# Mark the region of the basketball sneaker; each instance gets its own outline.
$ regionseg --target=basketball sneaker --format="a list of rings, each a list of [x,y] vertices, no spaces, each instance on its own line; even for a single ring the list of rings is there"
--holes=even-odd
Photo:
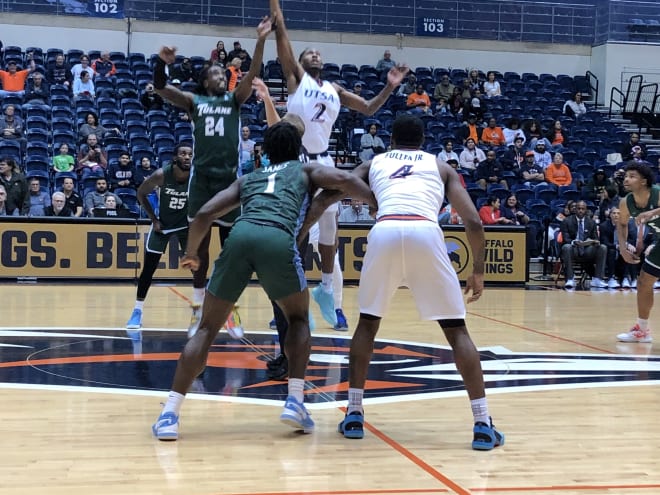
[[[339,331],[348,331],[348,325],[347,320],[342,310],[343,309],[337,309],[335,310],[337,321],[337,322],[334,326],[334,330]]]
[[[161,414],[156,422],[152,427],[152,431],[155,437],[163,441],[170,441],[177,440],[178,436],[179,418],[175,413],[171,412],[161,413]]]
[[[126,329],[140,329],[142,325],[142,309],[135,308],[132,313],[126,325]]]
[[[192,312],[190,321],[188,329],[188,338],[192,338],[196,333],[198,331],[201,320],[202,312],[202,305],[191,305]]]
[[[311,290],[313,299],[319,306],[322,316],[328,323],[334,327],[337,323],[337,316],[334,309],[334,299],[332,293],[326,292],[320,285]]]
[[[273,318],[269,323],[269,328],[272,330],[277,330],[277,326],[275,318]]]
[[[473,435],[472,448],[475,450],[491,450],[496,447],[504,445],[505,441],[505,435],[496,430],[490,418],[490,425],[482,422],[475,422],[473,429]]]
[[[635,324],[628,332],[621,333],[617,335],[617,340],[621,342],[636,343],[652,343],[652,338],[650,329],[642,330],[639,326],[639,324]]]
[[[302,430],[304,434],[313,432],[315,425],[309,413],[303,404],[299,402],[292,396],[288,396],[285,403],[283,412],[280,416],[280,421],[285,424],[289,425],[297,430]]]
[[[288,360],[285,355],[280,355],[279,357],[267,363],[267,369],[266,373],[267,377],[271,380],[278,381],[283,381],[287,379],[288,375]]]
[[[364,417],[362,413],[358,411],[354,411],[354,412],[346,414],[344,420],[339,423],[338,428],[338,432],[344,435],[345,438],[354,439],[362,439],[364,436]]]
[[[244,335],[243,329],[241,325],[241,321],[240,316],[238,312],[238,306],[234,306],[233,310],[230,314],[224,326],[229,334],[233,339],[241,339]]]

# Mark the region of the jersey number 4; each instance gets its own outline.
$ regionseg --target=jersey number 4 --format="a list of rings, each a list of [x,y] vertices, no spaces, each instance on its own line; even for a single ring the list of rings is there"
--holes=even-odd
[[[224,117],[219,117],[216,123],[215,117],[211,116],[207,116],[205,119],[205,136],[213,136],[217,135],[220,136],[224,136]]]
[[[412,169],[413,169],[413,165],[404,165],[398,169],[393,173],[389,176],[390,179],[405,178],[405,177],[413,174]]]

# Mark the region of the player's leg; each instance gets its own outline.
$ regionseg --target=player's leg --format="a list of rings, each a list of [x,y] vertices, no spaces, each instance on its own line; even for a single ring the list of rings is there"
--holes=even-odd
[[[339,253],[335,251],[333,270],[332,277],[333,275],[333,295],[334,305],[337,322],[333,329],[339,331],[348,331],[348,323],[342,308],[343,306],[343,275],[339,260]]]
[[[645,258],[637,280],[637,321],[628,331],[617,335],[617,339],[622,342],[643,343],[652,343],[652,338],[651,331],[649,327],[649,319],[654,301],[654,286],[660,277],[660,247],[656,244]]]
[[[143,306],[155,272],[157,268],[170,236],[156,232],[152,228],[149,232],[147,239],[142,270],[139,277],[135,305],[132,313],[126,325],[126,329],[133,330],[140,329],[142,325]]]
[[[318,250],[320,257],[322,275],[321,284],[312,290],[312,296],[320,308],[323,318],[334,327],[337,323],[333,294],[333,279],[334,259],[336,251],[336,245],[337,223],[336,219],[337,209],[336,204],[326,210],[318,220],[319,230]]]
[[[200,244],[198,251],[198,255],[200,262],[198,270],[193,273],[193,294],[191,306],[191,316],[188,329],[188,336],[191,337],[196,333],[199,327],[202,311],[202,306],[205,294],[205,288],[209,263],[209,248],[211,236],[210,230]]]
[[[243,338],[244,333],[239,312],[239,307],[236,303],[226,322],[225,327],[234,338]],[[220,221],[219,228],[220,247],[224,247],[231,232],[233,224],[224,221]],[[227,220],[233,220],[236,216],[235,212],[232,212],[223,218]]]
[[[286,317],[281,309],[275,301],[271,300],[275,324],[277,330],[280,349],[279,355],[267,362],[267,375],[270,379],[277,380],[284,380],[288,375],[288,360],[285,351],[285,344],[288,331],[288,324]]]

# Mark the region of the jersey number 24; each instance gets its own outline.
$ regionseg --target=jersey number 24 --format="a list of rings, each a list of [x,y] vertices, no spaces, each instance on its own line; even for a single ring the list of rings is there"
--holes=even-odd
[[[224,117],[219,117],[216,123],[215,117],[211,116],[207,116],[205,119],[205,136],[213,136],[217,135],[220,136],[224,136]]]

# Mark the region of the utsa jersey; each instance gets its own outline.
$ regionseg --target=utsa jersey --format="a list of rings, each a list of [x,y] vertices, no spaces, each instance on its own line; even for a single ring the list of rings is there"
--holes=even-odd
[[[378,217],[386,215],[420,215],[432,221],[437,222],[439,212],[444,199],[444,185],[440,174],[435,156],[420,150],[393,150],[386,153],[374,156],[369,171],[369,184],[376,198],[378,205]]]
[[[327,151],[331,134],[341,106],[338,93],[330,82],[325,80],[320,84],[306,72],[296,90],[288,99],[287,106],[288,111],[301,117],[305,124],[305,130],[302,141],[303,145],[310,154],[319,154]]]

